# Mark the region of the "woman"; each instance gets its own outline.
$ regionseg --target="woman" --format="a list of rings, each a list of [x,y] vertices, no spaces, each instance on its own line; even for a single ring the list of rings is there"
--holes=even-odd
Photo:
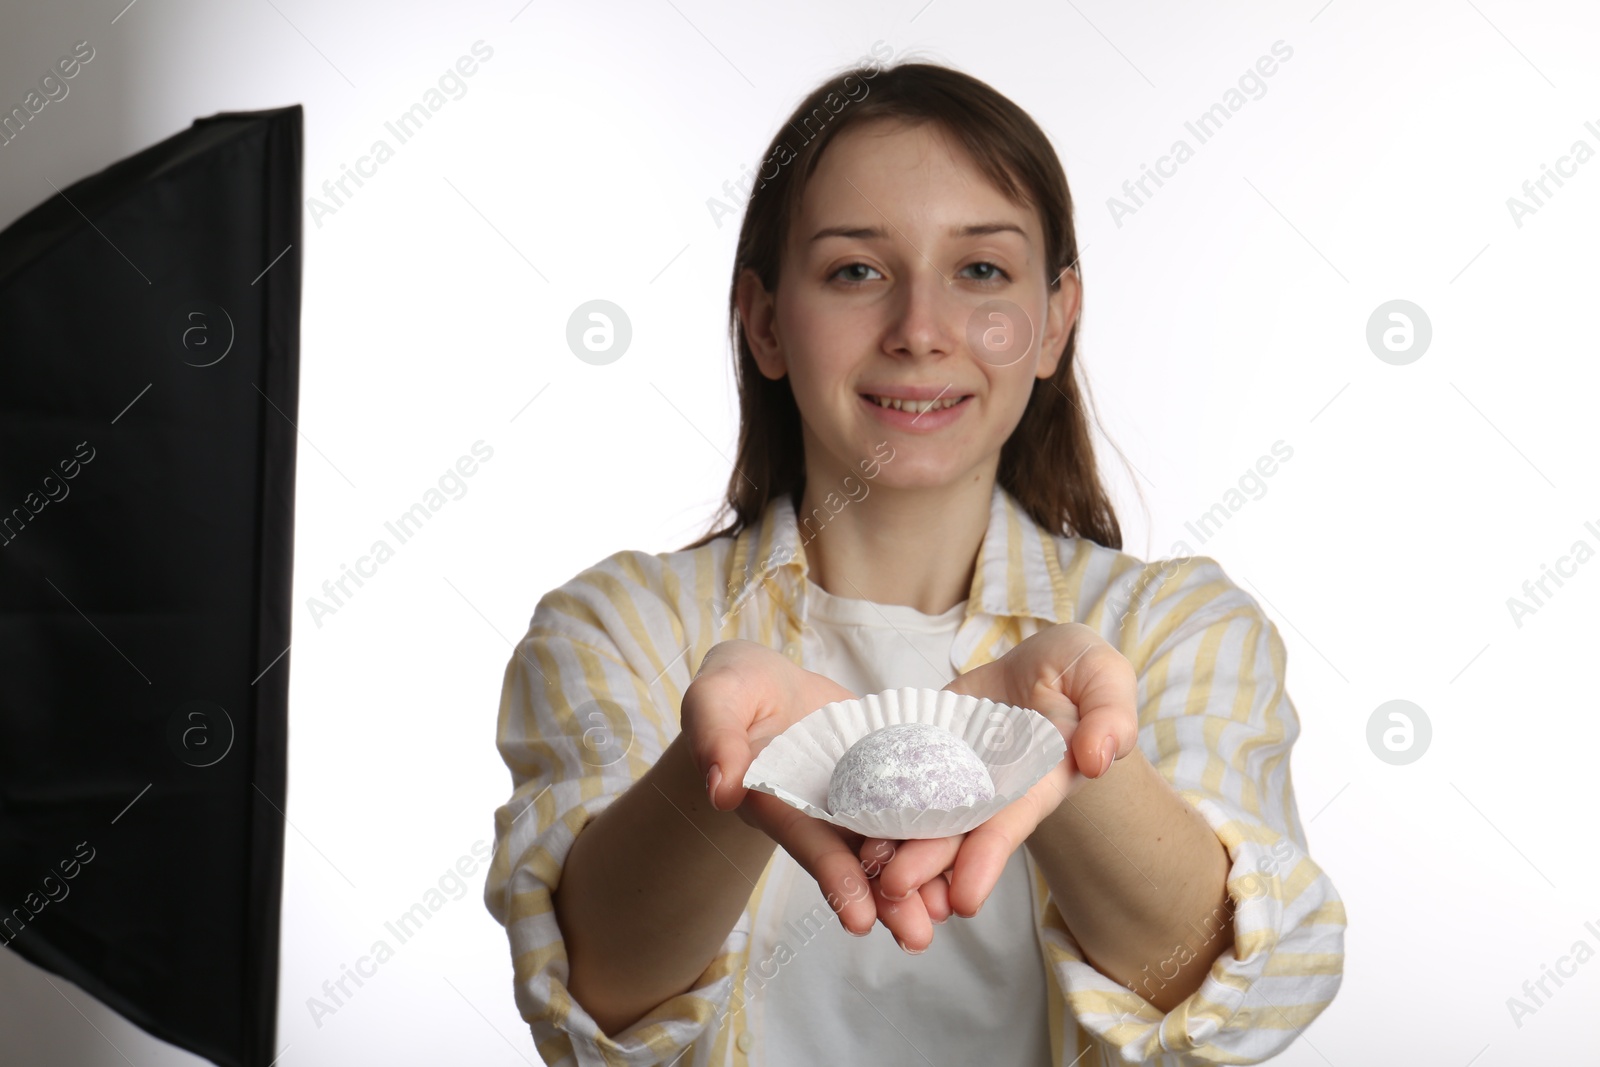
[[[496,812],[497,849],[484,899],[511,936],[517,1003],[550,1064],[1083,1063],[1089,1050],[1144,1064],[1255,1063],[1279,1051],[1332,1000],[1342,975],[1344,911],[1330,880],[1307,855],[1287,763],[1299,722],[1284,689],[1284,649],[1273,624],[1212,560],[1200,556],[1145,563],[1120,551],[1120,528],[1099,478],[1073,368],[1081,289],[1068,186],[1050,142],[1024,112],[984,83],[936,64],[859,67],[816,88],[775,139],[742,223],[729,308],[741,402],[740,450],[725,500],[732,523],[675,553],[618,552],[543,597],[506,673],[497,738],[516,790]],[[868,841],[741,785],[755,752],[822,703],[905,685],[946,688],[1040,711],[1062,730],[1068,755],[1023,798],[965,836],[909,842]]]

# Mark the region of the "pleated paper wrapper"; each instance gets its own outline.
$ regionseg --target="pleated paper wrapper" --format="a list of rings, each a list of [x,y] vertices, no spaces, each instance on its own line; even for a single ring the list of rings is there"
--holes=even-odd
[[[1020,798],[1061,760],[1067,747],[1059,729],[1036,711],[944,690],[904,687],[821,706],[777,736],[755,757],[742,782],[748,788],[768,793],[809,815],[870,837],[899,840],[952,836],[975,828],[1012,802]],[[886,726],[912,722],[928,723],[965,740],[989,771],[997,794],[989,801],[948,810],[904,808],[867,812],[833,814],[826,809],[829,786],[837,763],[857,740]]]

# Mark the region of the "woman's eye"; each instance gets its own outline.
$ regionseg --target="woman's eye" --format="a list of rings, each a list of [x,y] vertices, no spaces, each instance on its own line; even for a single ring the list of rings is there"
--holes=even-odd
[[[1001,278],[1009,280],[1009,275],[995,264],[987,261],[981,261],[963,269],[989,268],[991,272],[974,280],[985,282],[997,280]]]
[[[863,263],[857,262],[842,267],[835,271],[833,277],[837,278],[847,271],[861,270],[870,271],[876,273],[875,269]],[[848,282],[858,283],[869,279],[857,276],[849,277],[842,279]]]

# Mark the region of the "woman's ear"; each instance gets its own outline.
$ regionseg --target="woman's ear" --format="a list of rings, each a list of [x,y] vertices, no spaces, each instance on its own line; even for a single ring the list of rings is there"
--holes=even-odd
[[[740,274],[737,290],[737,301],[741,325],[759,370],[767,379],[778,380],[786,375],[786,366],[776,325],[775,302],[753,270],[746,268]]]
[[[1041,355],[1036,377],[1047,380],[1055,374],[1068,336],[1077,316],[1080,307],[1081,287],[1076,271],[1069,267],[1062,272],[1058,285],[1050,294],[1047,304],[1047,322],[1041,338]]]

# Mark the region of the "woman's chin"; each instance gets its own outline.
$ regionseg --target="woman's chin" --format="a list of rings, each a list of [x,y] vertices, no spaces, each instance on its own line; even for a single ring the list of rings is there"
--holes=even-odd
[[[935,462],[932,458],[912,457],[912,447],[899,447],[893,460],[883,464],[877,477],[870,484],[875,488],[888,491],[905,490],[912,491],[938,489],[953,489],[962,484],[971,477],[973,467],[951,462]]]

